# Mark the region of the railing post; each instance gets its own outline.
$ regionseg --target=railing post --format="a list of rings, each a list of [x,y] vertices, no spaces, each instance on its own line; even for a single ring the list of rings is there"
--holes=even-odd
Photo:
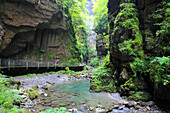
[[[26,62],[26,69],[28,69],[28,59]]]
[[[55,65],[55,70],[56,68],[56,63],[54,63]]]
[[[15,60],[13,60],[13,70],[15,67]]]
[[[8,70],[10,70],[10,57],[8,60]]]
[[[49,61],[47,64],[47,69],[49,69]]]
[[[1,70],[1,57],[0,59],[0,72]]]
[[[37,62],[38,66],[38,70],[39,68],[39,61]]]

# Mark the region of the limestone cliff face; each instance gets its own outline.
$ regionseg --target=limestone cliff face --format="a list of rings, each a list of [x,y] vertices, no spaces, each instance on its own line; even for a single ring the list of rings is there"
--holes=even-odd
[[[71,56],[71,54],[69,50],[69,49],[70,48],[63,45],[68,43],[66,34],[70,33],[71,35],[74,29],[70,29],[68,33],[67,31],[66,24],[65,20],[67,19],[63,16],[62,10],[56,3],[51,0],[2,0],[4,1],[0,1],[0,56],[5,58],[13,56],[17,56],[16,54],[20,54],[19,55],[17,55],[22,57],[30,55],[31,56],[35,54],[40,56],[44,58],[47,56],[52,55],[56,57],[60,58],[64,56]],[[49,58],[48,56],[47,59]]]
[[[161,3],[161,0],[134,0],[135,5],[136,4],[138,12],[139,15],[138,15],[140,26],[139,24],[140,30],[141,35],[142,33],[143,41],[143,49],[145,53],[146,54],[152,56],[163,56],[163,55],[167,56],[169,54],[165,52],[162,55],[161,44],[159,40],[159,37],[157,37],[156,36],[156,30],[160,29],[159,27],[154,25],[155,21],[160,21],[158,20],[150,20],[150,22],[147,21],[149,20],[152,13],[156,11],[158,4]],[[115,75],[116,75],[119,82],[122,82],[121,73],[125,69],[130,76],[133,75],[129,65],[127,64],[132,61],[134,60],[129,56],[120,52],[118,44],[124,42],[122,41],[127,40],[129,39],[125,37],[127,37],[131,35],[131,33],[129,33],[123,29],[117,30],[114,35],[112,35],[114,27],[115,27],[114,22],[115,17],[116,17],[120,10],[119,4],[127,2],[125,1],[127,0],[109,0],[108,7],[109,11],[110,31],[110,56],[111,62],[113,63],[114,67]],[[144,82],[148,82],[149,80],[148,87],[149,89],[150,87],[150,92],[153,94],[156,99],[164,101],[170,101],[170,97],[168,96],[170,93],[166,87],[160,86],[156,88],[151,82],[150,80],[145,78],[144,80],[147,80]],[[159,45],[158,47],[154,47],[152,46],[150,41],[152,37],[156,37],[154,43]],[[121,38],[122,34],[125,38],[124,39]],[[160,95],[162,94],[163,96]]]
[[[155,48],[150,47],[153,45],[148,41],[150,41],[152,37],[156,37],[156,30],[160,29],[159,28],[159,27],[154,25],[155,21],[155,20],[149,20],[152,22],[148,22],[149,18],[150,19],[150,15],[153,14],[154,11],[156,11],[158,4],[161,3],[161,0],[132,0],[136,5],[137,6],[139,22],[140,32],[142,34],[143,40],[143,48],[145,53],[148,54],[155,56],[162,56],[164,55],[160,52],[162,51],[159,47]],[[127,40],[129,39],[125,37],[129,37],[131,34],[124,29],[118,30],[116,31],[114,36],[112,35],[114,27],[114,20],[118,13],[119,13],[120,9],[119,5],[126,2],[126,0],[109,0],[108,6],[109,12],[110,30],[110,47],[111,57],[111,61],[114,65],[117,71],[118,69],[119,73],[118,71],[119,75],[122,69],[123,71],[123,65],[133,60],[127,55],[123,54],[119,50],[118,44],[124,42],[122,41]],[[161,43],[157,41],[155,41],[153,42],[156,44]],[[126,39],[121,39],[122,34],[125,38]],[[168,53],[164,53],[164,54],[166,57]],[[130,67],[124,67],[128,69]],[[155,39],[158,40],[160,39]],[[130,69],[129,71],[131,71]]]
[[[100,33],[98,36],[97,34],[96,41],[96,45],[97,55],[100,59],[101,56],[101,58],[106,56],[108,51],[109,50],[107,45],[106,44],[108,43],[108,39],[107,41]]]

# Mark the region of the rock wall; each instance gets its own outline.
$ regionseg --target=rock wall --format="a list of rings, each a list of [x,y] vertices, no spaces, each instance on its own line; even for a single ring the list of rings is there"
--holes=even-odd
[[[109,0],[108,6],[109,12],[108,11],[109,16],[110,26],[110,58],[111,62],[114,66],[114,74],[116,75],[118,82],[118,86],[123,83],[122,80],[127,77],[123,76],[125,75],[129,75],[129,76],[133,75],[132,71],[128,63],[134,60],[129,56],[120,52],[118,44],[123,42],[125,40],[129,40],[125,37],[132,35],[124,29],[118,30],[113,34],[115,35],[112,34],[115,26],[117,26],[113,23],[115,22],[115,18],[118,14],[120,10],[119,4],[120,5],[121,3],[125,3],[128,1],[126,0]],[[155,12],[158,6],[162,1],[163,0],[130,0],[137,5],[138,14],[140,31],[141,35],[142,33],[143,43],[143,49],[145,53],[149,56],[168,56],[168,52],[162,52],[160,39],[156,35],[156,30],[160,29],[159,26],[155,26],[154,23],[160,21],[159,19],[156,20],[152,19],[151,21],[150,17],[153,12]],[[140,81],[144,80],[145,84],[146,86],[147,84],[147,88],[154,97],[155,99],[165,103],[164,105],[168,104],[169,101],[170,103],[170,97],[167,95],[170,95],[169,86],[166,87],[161,85],[157,87],[151,81],[148,77],[143,77],[145,78],[139,78],[139,82]],[[151,44],[151,40],[154,36],[156,40],[154,42],[155,46],[156,44],[159,45],[154,47],[152,43]],[[123,39],[121,38],[122,34],[125,38]],[[124,82],[126,81],[125,79]],[[162,94],[163,96],[160,95]]]
[[[72,28],[68,29],[66,26],[66,22],[64,21],[70,21],[70,26],[72,26],[71,24],[71,20],[67,20],[68,18],[63,17],[62,7],[57,6],[57,4],[51,0],[2,0],[4,1],[0,1],[0,56],[1,58],[18,57],[22,57],[31,56],[32,61],[36,59],[36,60],[40,58],[44,60],[48,60],[50,58],[46,56],[53,55],[54,57],[61,58],[67,58],[71,57],[71,54],[69,50],[68,39],[68,34],[72,35],[73,38],[74,32]],[[37,54],[39,55],[38,58],[37,58]],[[68,45],[68,46],[63,45],[65,44]],[[35,56],[34,58],[32,57]]]
[[[118,81],[118,86],[124,82],[123,78],[127,78],[126,79],[129,77],[122,77],[121,75],[121,71],[122,73],[123,69],[126,69],[127,73],[129,73],[125,75],[130,75],[132,74],[132,70],[130,69],[130,65],[128,63],[132,61],[132,59],[128,54],[124,54],[119,50],[119,46],[117,46],[125,40],[129,40],[128,39],[132,38],[132,37],[128,30],[125,29],[121,27],[117,29],[114,32],[114,28],[117,27],[119,27],[119,25],[114,25],[114,21],[120,10],[120,9],[119,5],[124,2],[126,1],[122,0],[110,0],[108,4],[108,8],[109,18],[108,18],[110,22],[109,24],[110,26],[110,39],[109,37],[110,45],[110,60],[111,62],[114,66],[114,74],[115,74]],[[125,38],[121,38],[122,35]],[[121,22],[120,20],[119,22]]]
[[[108,50],[109,50],[107,45],[108,41],[109,40],[106,40],[103,36],[99,34],[98,36],[97,34],[96,40],[96,44],[97,56],[100,58],[105,57],[107,54]]]

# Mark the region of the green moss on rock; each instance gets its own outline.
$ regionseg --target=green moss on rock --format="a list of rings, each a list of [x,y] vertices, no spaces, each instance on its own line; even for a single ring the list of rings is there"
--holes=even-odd
[[[43,86],[42,89],[47,90],[48,90],[48,87],[47,86]]]
[[[32,89],[37,90],[38,90],[39,87],[36,85],[32,87]]]
[[[54,83],[47,81],[45,81],[49,84],[54,85]]]
[[[140,101],[147,101],[151,100],[152,97],[151,96],[148,92],[142,91],[138,91],[140,92],[137,92],[133,94],[131,94],[133,95],[128,97],[128,98],[136,101],[142,100]]]
[[[13,85],[17,84],[18,86],[22,84],[21,83],[20,81],[16,81],[12,80],[11,82],[10,80],[11,85]]]
[[[33,100],[37,98],[38,98],[38,92],[37,91],[33,89],[28,89],[30,90],[27,90],[28,95],[31,100]]]
[[[96,88],[96,84],[92,83],[90,85],[90,89],[93,90],[97,89]]]
[[[14,105],[16,105],[20,106],[22,102],[20,99],[16,99],[15,101],[14,99]]]

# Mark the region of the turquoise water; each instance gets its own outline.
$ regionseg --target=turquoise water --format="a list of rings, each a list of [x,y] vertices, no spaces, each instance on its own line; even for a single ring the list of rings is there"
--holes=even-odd
[[[143,108],[140,110],[131,109],[127,108],[122,105],[120,105],[121,110],[116,109],[112,109],[114,105],[117,105],[119,101],[120,103],[124,101],[124,99],[122,99],[118,93],[115,93],[111,94],[102,92],[100,93],[94,93],[89,91],[89,87],[90,83],[89,80],[82,80],[80,81],[72,81],[60,84],[58,84],[49,88],[48,92],[46,92],[48,96],[47,97],[43,97],[44,105],[56,108],[57,107],[65,107],[69,109],[71,108],[75,108],[84,113],[87,113],[85,107],[81,107],[87,105],[89,109],[90,108],[93,108],[93,112],[95,112],[95,108],[99,105],[105,106],[104,107],[105,109],[109,109],[113,110],[112,113],[119,113],[117,112],[124,113],[134,112],[137,113],[141,113]],[[89,112],[88,110],[88,113],[91,113],[91,111]]]
[[[49,93],[48,91],[48,96],[50,96],[46,99],[51,100],[51,105],[54,107],[65,106],[69,108],[75,108],[80,109],[82,105],[86,104],[86,105],[90,106],[95,107],[98,105],[102,105],[106,107],[112,106],[114,102],[115,104],[115,101],[110,97],[108,93],[103,93],[105,92],[99,93],[93,93],[89,91],[89,80],[84,80],[80,81],[73,81],[61,84],[51,87]]]

